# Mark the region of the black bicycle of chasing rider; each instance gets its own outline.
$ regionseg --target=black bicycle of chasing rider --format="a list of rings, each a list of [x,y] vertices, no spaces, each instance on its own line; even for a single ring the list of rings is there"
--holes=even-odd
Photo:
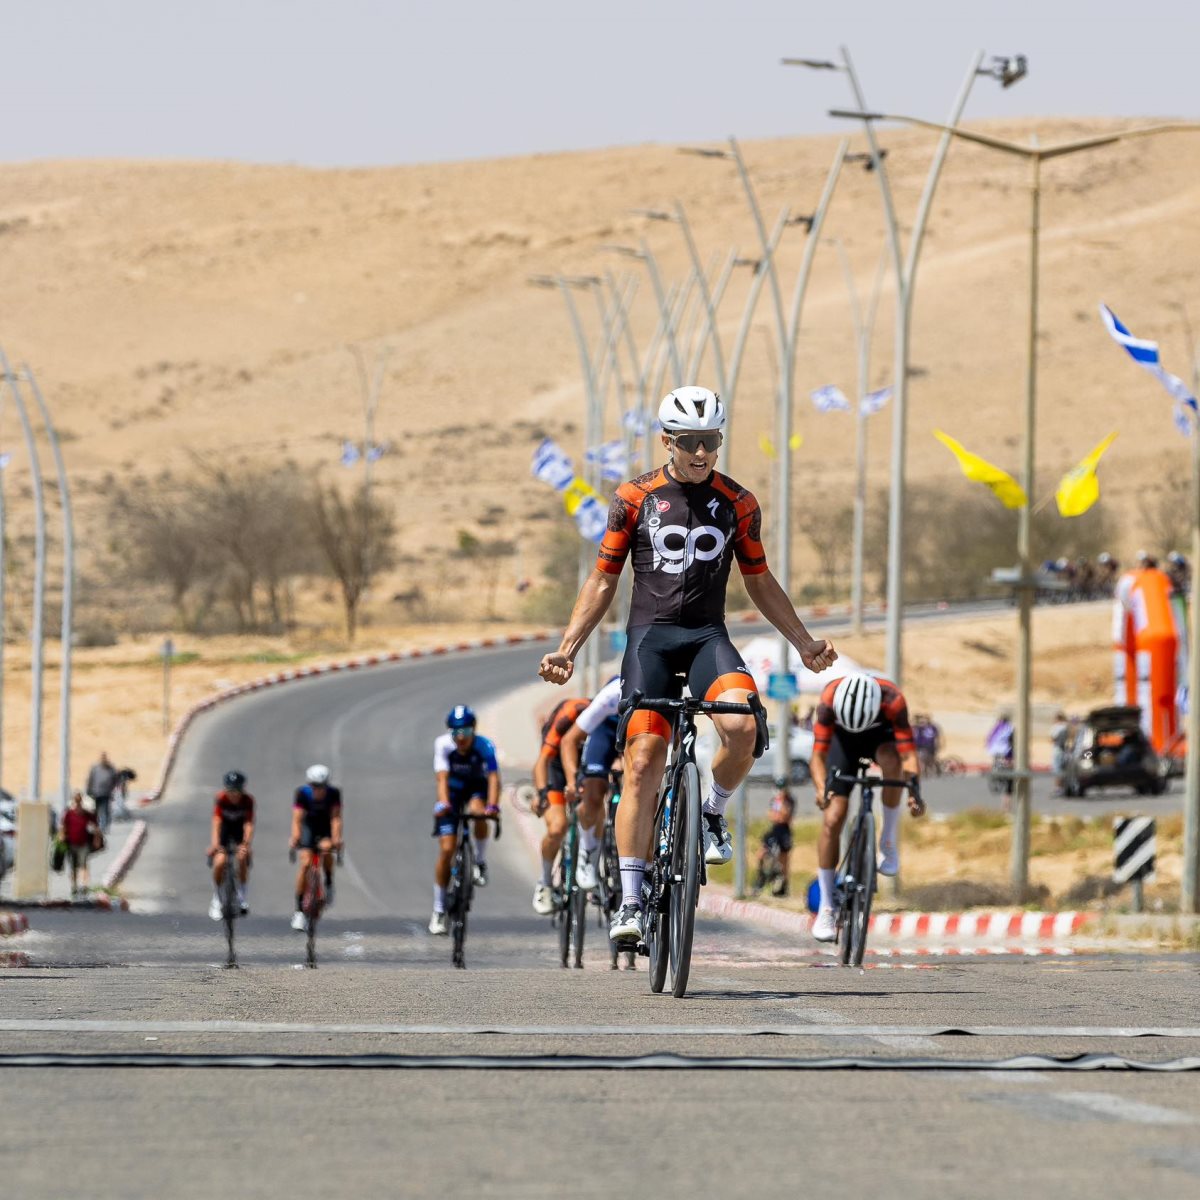
[[[848,780],[861,790],[860,806],[854,820],[846,854],[839,868],[836,926],[842,964],[861,966],[865,950],[877,874],[877,849],[873,808],[873,797],[875,788],[894,787],[912,792],[914,785],[912,779],[895,780],[867,774],[873,763],[870,759],[860,759],[858,774],[834,771],[826,785],[826,798],[832,796],[828,786],[836,780]]]
[[[501,837],[500,814],[478,815],[468,813],[464,804],[457,809],[458,840],[451,868],[451,877],[446,890],[446,913],[451,935],[453,965],[458,968],[465,968],[464,950],[468,916],[475,886],[474,881],[475,859],[470,827],[474,821],[485,820],[493,822],[496,841]]]
[[[238,966],[235,950],[234,922],[242,914],[237,888],[237,877],[238,855],[241,845],[240,841],[229,840],[223,844],[222,849],[226,857],[222,880],[218,893],[221,909],[221,915],[227,942],[227,968],[234,968]],[[211,869],[214,855],[208,855],[205,860]]]
[[[646,922],[645,950],[650,960],[650,990],[661,993],[670,973],[672,995],[679,998],[686,994],[699,889],[706,881],[699,772],[695,761],[696,715],[753,715],[757,726],[755,758],[770,746],[765,711],[757,694],[751,693],[746,703],[701,700],[693,697],[647,699],[637,690],[619,704],[620,721],[616,745],[618,754],[623,752],[627,728],[633,713],[639,709],[655,711],[672,719],[674,730],[662,788],[659,795],[654,826],[656,843],[644,877],[642,892]]]

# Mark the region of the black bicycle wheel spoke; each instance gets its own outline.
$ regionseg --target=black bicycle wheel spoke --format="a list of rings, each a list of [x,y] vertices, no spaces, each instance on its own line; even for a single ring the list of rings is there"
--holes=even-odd
[[[573,889],[572,896],[572,906],[574,910],[573,922],[574,926],[573,932],[574,966],[582,969],[582,958],[586,919],[586,913],[587,893],[576,885]]]
[[[854,924],[855,933],[852,958],[853,965],[858,966],[862,964],[866,946],[875,883],[876,863],[876,848],[873,812],[867,811],[863,816],[858,869],[859,875]]]

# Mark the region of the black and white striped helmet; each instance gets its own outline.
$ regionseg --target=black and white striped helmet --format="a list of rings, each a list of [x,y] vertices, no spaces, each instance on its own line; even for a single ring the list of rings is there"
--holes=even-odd
[[[833,699],[833,708],[837,724],[849,732],[856,733],[864,731],[876,721],[880,711],[882,700],[882,688],[877,678],[865,673],[856,673],[845,676],[837,685]]]

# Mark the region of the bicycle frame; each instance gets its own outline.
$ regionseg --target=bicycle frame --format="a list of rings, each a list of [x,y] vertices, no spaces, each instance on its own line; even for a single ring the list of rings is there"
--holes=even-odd
[[[468,915],[475,885],[473,877],[474,859],[470,825],[476,821],[484,820],[493,822],[496,840],[501,836],[500,816],[496,813],[490,816],[469,813],[464,804],[457,811],[457,841],[452,863],[450,884],[447,890],[447,914],[451,924],[452,960],[456,968],[465,969],[465,940]]]

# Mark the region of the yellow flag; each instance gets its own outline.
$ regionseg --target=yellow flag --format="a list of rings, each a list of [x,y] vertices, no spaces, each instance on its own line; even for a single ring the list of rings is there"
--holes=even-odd
[[[563,492],[564,505],[568,514],[574,516],[579,507],[586,500],[593,497],[599,499],[598,493],[583,480],[576,476]]]
[[[1001,469],[965,449],[959,442],[936,429],[933,435],[954,454],[964,475],[969,479],[984,484],[993,492],[1006,508],[1017,509],[1027,505],[1027,496],[1021,485],[1011,476]]]
[[[760,432],[758,443],[760,449],[765,456],[773,460],[777,457],[774,441],[764,432]],[[804,442],[801,434],[793,433],[789,438],[789,448],[793,451],[798,450]]]
[[[1090,509],[1099,497],[1099,487],[1096,470],[1099,460],[1117,436],[1115,432],[1109,435],[1090,452],[1083,460],[1063,476],[1056,492],[1056,500],[1060,515],[1067,518],[1081,515]]]

